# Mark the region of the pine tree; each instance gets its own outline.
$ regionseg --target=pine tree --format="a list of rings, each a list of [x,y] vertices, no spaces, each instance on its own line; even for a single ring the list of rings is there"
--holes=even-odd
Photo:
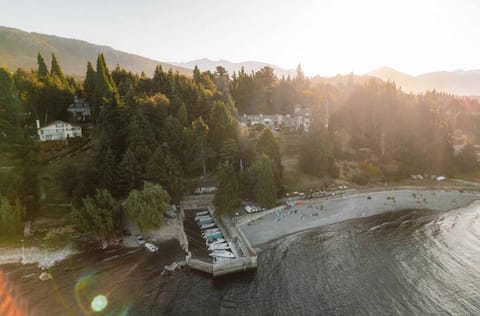
[[[210,115],[209,122],[209,126],[210,130],[209,133],[210,143],[212,147],[216,152],[220,152],[221,149],[225,140],[230,139],[237,140],[237,128],[236,123],[231,114],[223,102],[218,102],[218,101],[214,103],[212,111]]]
[[[207,146],[208,127],[205,123],[201,117],[192,122],[192,128],[193,138],[195,150],[195,157],[201,160],[201,164],[202,168],[203,176],[206,176],[206,172],[207,172],[206,168],[207,150],[206,146]]]
[[[93,112],[93,116],[95,119],[98,118],[101,111],[107,102],[108,102],[112,99],[118,99],[118,95],[116,91],[116,88],[110,75],[104,59],[103,54],[100,54],[97,59],[97,67],[96,72],[95,87],[92,100]]]
[[[194,80],[197,84],[201,82],[201,74],[199,69],[197,65],[195,65],[193,72],[193,78]]]
[[[174,201],[179,201],[183,194],[184,186],[182,176],[182,168],[180,162],[171,153],[167,143],[160,144],[150,158],[146,166],[146,178],[154,182],[162,184],[165,187],[172,197]]]
[[[38,75],[41,82],[45,83],[49,81],[50,77],[48,69],[44,59],[40,53],[38,53],[37,57],[38,71]]]
[[[265,128],[262,134],[259,138],[257,142],[256,147],[258,153],[268,155],[279,167],[281,164],[281,157],[279,147],[277,142],[273,134],[269,128]]]
[[[240,205],[240,196],[239,198],[240,190],[238,177],[233,166],[227,161],[222,164],[219,167],[216,174],[217,188],[213,202],[215,206],[215,215],[220,216],[226,214],[228,214],[233,211]]]
[[[135,109],[131,117],[128,129],[127,145],[127,149],[121,161],[120,168],[122,171],[122,176],[128,185],[128,189],[130,190],[139,186],[145,177],[145,171],[146,165],[152,154],[152,153],[156,146],[156,141],[153,132],[149,123],[146,119],[141,109]]]
[[[105,188],[113,192],[116,186],[118,177],[118,165],[117,160],[114,153],[110,147],[107,144],[102,150],[99,157],[98,166],[101,187]]]
[[[187,109],[185,103],[182,102],[178,110],[177,114],[177,118],[180,123],[185,127],[188,126],[188,114]]]
[[[275,179],[275,165],[268,156],[262,154],[254,163],[249,170],[254,179],[253,188],[254,186],[255,197],[258,204],[263,207],[267,208],[271,208],[276,205],[277,187]]]
[[[84,82],[84,90],[87,101],[88,99],[91,103],[95,88],[96,77],[96,73],[90,61],[87,64],[87,70]]]
[[[55,55],[55,54],[52,53],[51,69],[50,74],[52,78],[56,79],[62,84],[65,86],[69,86],[68,85],[67,81],[59,64]]]
[[[108,69],[103,53],[102,52],[99,56],[99,58],[104,70],[105,70],[105,74],[112,89],[116,90],[116,86],[114,82],[113,78],[109,70]]]
[[[167,75],[163,70],[161,65],[157,65],[155,69],[153,79],[154,91],[158,93],[159,92],[167,96],[167,97],[171,96],[170,91],[170,82],[171,82],[167,76]]]

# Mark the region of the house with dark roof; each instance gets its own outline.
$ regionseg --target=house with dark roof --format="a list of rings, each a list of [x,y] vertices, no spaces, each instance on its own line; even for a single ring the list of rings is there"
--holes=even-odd
[[[74,117],[76,121],[86,121],[90,120],[91,116],[91,109],[89,103],[84,99],[78,98],[76,95],[74,98],[74,102],[68,106],[67,111],[71,113]]]

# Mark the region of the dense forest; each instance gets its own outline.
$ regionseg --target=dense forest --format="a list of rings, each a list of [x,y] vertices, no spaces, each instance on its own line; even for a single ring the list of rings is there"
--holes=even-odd
[[[242,199],[252,200],[264,207],[274,206],[283,189],[283,167],[278,138],[270,129],[257,125],[251,135],[238,125],[239,114],[291,114],[297,104],[311,109],[312,126],[309,131],[281,132],[301,134],[298,143],[298,169],[310,175],[334,178],[339,176],[342,161],[356,161],[360,170],[349,181],[365,184],[374,179],[399,179],[413,173],[446,174],[475,171],[477,167],[475,145],[480,137],[476,114],[480,108],[476,101],[430,91],[419,95],[405,94],[393,83],[370,78],[357,82],[349,75],[333,84],[317,78],[307,78],[299,65],[295,78],[277,78],[272,69],[267,67],[251,73],[241,72],[230,74],[220,66],[213,72],[203,72],[196,67],[190,77],[156,67],[153,77],[129,72],[118,66],[112,70],[108,70],[103,54],[99,55],[95,65],[88,63],[83,81],[65,74],[54,54],[49,68],[38,53],[38,68],[33,70],[18,69],[13,73],[6,69],[0,69],[0,132],[1,163],[6,166],[0,173],[0,232],[20,230],[22,220],[35,216],[47,199],[41,185],[41,176],[57,158],[45,155],[49,145],[35,141],[37,119],[44,125],[55,120],[74,121],[66,109],[75,96],[86,98],[92,107],[91,123],[83,123],[89,150],[84,152],[80,163],[62,162],[55,179],[73,206],[72,219],[85,231],[109,238],[119,227],[120,201],[125,200],[126,213],[141,227],[146,229],[161,222],[157,209],[163,212],[171,201],[178,202],[184,194],[192,192],[190,183],[201,176],[215,175],[218,188],[214,202],[220,214],[236,210]],[[454,131],[460,127],[464,130],[465,140],[459,152],[454,155]]]

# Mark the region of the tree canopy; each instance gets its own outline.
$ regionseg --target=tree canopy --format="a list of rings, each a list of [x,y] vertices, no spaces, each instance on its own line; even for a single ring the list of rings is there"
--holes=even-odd
[[[169,194],[163,189],[161,185],[145,182],[142,190],[132,190],[129,194],[126,203],[126,211],[131,220],[135,222],[141,231],[158,228],[161,224],[163,219],[163,215],[169,206],[170,200]]]
[[[86,233],[90,233],[97,236],[104,238],[112,237],[115,231],[119,228],[120,220],[120,207],[118,203],[107,190],[97,190],[96,196],[82,199],[82,207],[72,209],[72,218],[80,230]]]
[[[217,192],[216,190],[213,202],[215,206],[215,215],[220,215],[227,214],[231,213],[234,209],[240,205],[240,190],[238,177],[235,170],[229,161],[226,161],[218,167],[216,175],[217,187]]]

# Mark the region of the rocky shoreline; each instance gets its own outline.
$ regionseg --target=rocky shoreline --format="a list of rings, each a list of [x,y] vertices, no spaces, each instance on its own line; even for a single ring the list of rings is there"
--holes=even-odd
[[[0,265],[13,264],[37,264],[40,269],[48,269],[54,266],[55,264],[64,260],[70,256],[75,254],[78,252],[71,246],[67,246],[61,249],[44,249],[37,247],[13,248],[4,248],[0,249]]]

